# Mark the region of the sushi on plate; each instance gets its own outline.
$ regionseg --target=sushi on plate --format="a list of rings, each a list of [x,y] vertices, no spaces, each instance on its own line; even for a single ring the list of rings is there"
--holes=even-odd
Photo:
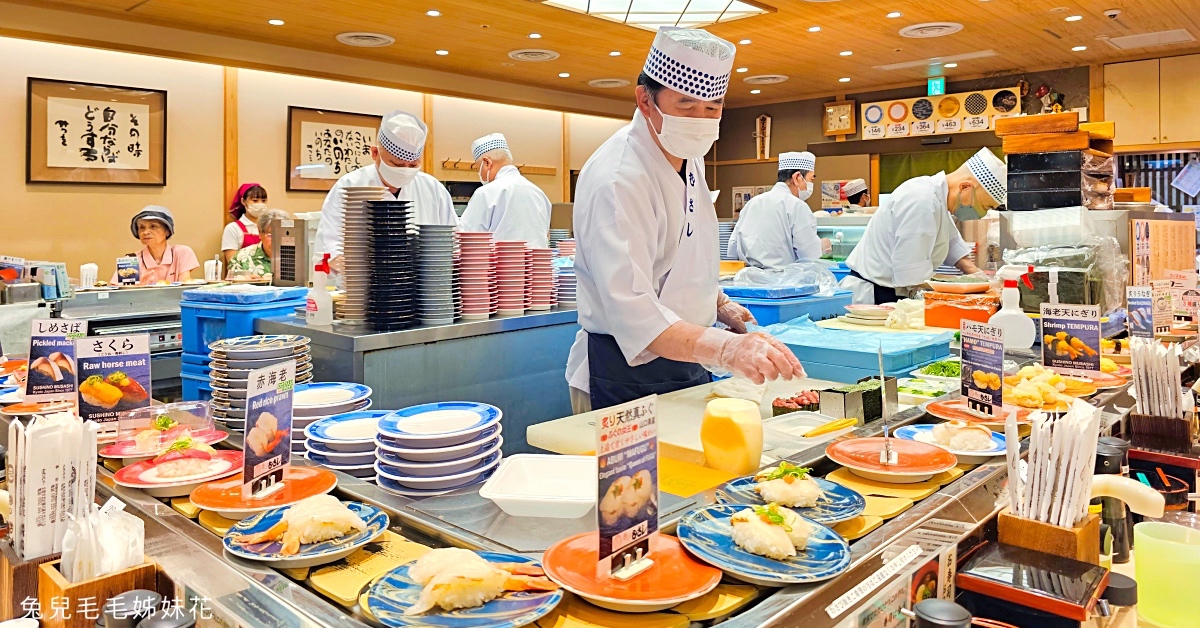
[[[741,511],[733,515],[730,520],[733,529],[732,538],[737,545],[749,552],[778,560],[785,560],[797,555],[797,551],[807,548],[807,539],[814,531],[813,526],[788,508],[772,503],[765,506],[755,506]]]
[[[111,384],[99,375],[93,375],[84,380],[79,387],[80,395],[85,403],[103,409],[111,409],[115,407],[122,401],[123,393],[119,388]]]
[[[327,494],[321,494],[303,499],[286,510],[279,522],[263,532],[239,537],[236,542],[242,545],[253,545],[282,539],[281,555],[289,556],[298,553],[301,545],[322,542],[366,529],[366,523],[335,497]]]
[[[932,430],[932,437],[937,444],[950,450],[963,451],[978,451],[989,450],[993,448],[993,439],[991,430],[984,426],[976,424],[971,424],[961,421],[950,421],[935,425]]]
[[[160,450],[162,442],[172,442],[191,437],[190,429],[185,426],[181,426],[167,415],[160,415],[145,429],[136,432],[134,436],[135,446],[135,451],[139,453],[152,453]]]
[[[202,475],[210,469],[214,448],[188,438],[178,440],[167,448],[166,451],[153,459],[154,468],[158,477],[165,479]]]
[[[140,403],[149,399],[149,394],[142,385],[122,371],[114,371],[104,379],[109,384],[120,390],[122,399],[132,403]]]
[[[257,456],[262,456],[274,450],[287,433],[278,429],[278,419],[269,412],[264,412],[257,420],[254,427],[246,434],[245,442]]]
[[[555,591],[559,586],[546,578],[542,569],[533,564],[515,563],[490,563],[472,551],[456,548],[433,549],[421,557],[409,569],[409,576],[423,588],[417,603],[405,610],[404,614],[410,616],[423,614],[437,607],[447,611],[481,606],[509,591]]]
[[[775,503],[790,507],[814,507],[824,494],[819,485],[811,475],[811,469],[783,462],[777,467],[765,470],[755,476],[756,485],[755,490],[767,503]]]

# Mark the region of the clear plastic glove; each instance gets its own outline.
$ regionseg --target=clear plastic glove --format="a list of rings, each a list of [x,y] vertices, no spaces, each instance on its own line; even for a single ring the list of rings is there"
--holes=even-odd
[[[768,334],[757,332],[740,335],[714,328],[709,328],[696,340],[694,354],[697,362],[707,367],[718,367],[759,384],[780,378],[787,380],[806,375],[804,369],[790,349]]]
[[[718,298],[717,319],[736,333],[743,334],[747,331],[747,324],[757,324],[757,321],[749,310],[743,306],[731,300],[723,294],[720,294]]]
[[[826,238],[822,238],[820,239],[822,254],[824,256],[829,256],[832,252],[832,243],[830,239]]]
[[[330,269],[335,273],[340,274],[344,273],[345,265],[344,256],[340,255],[332,258],[329,262]]]

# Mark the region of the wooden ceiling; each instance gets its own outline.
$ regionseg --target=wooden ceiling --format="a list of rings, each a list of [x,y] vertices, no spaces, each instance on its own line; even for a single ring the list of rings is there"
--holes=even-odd
[[[1116,50],[1099,38],[1183,28],[1200,40],[1200,11],[1195,0],[949,0],[934,3],[908,0],[756,0],[776,10],[768,14],[712,26],[708,30],[734,42],[750,38],[751,44],[738,46],[736,65],[749,71],[736,74],[727,101],[734,107],[921,83],[930,72],[929,65],[882,71],[879,66],[994,49],[997,56],[961,61],[958,67],[943,71],[951,80],[1023,70],[1045,69],[1132,58],[1200,51],[1200,42],[1127,51]],[[63,9],[307,49],[614,98],[629,98],[629,88],[599,89],[588,86],[589,80],[607,78],[635,79],[654,34],[650,32],[544,5],[537,0],[108,0],[16,0],[26,4]],[[964,24],[959,33],[932,39],[908,39],[897,34],[901,28],[919,23],[944,21]],[[349,31],[381,32],[396,38],[396,44],[381,48],[353,48],[335,41],[336,34]],[[539,47],[559,52],[561,58],[547,62],[518,62],[507,57],[510,50]],[[790,81],[754,87],[738,79],[761,74],[788,74]],[[1123,11],[1118,19],[1107,18],[1103,12],[1116,7]],[[284,26],[269,26],[271,19],[285,20]],[[440,17],[426,16],[428,9],[442,12]],[[1083,45],[1088,50],[1076,53],[1070,48]],[[1063,18],[1079,15],[1082,20],[1068,22]],[[902,17],[888,18],[888,12],[901,12]]]

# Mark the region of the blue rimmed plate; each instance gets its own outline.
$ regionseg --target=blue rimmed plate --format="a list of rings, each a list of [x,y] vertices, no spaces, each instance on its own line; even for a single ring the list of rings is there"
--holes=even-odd
[[[413,448],[404,446],[386,436],[378,435],[375,440],[378,448],[395,454],[401,458],[414,462],[443,462],[469,456],[490,448],[500,439],[502,443],[502,426],[498,424],[485,429],[468,442],[461,444],[445,447],[429,448]]]
[[[514,628],[531,624],[551,611],[561,600],[564,594],[561,589],[554,591],[507,592],[479,607],[446,611],[437,607],[421,615],[407,616],[403,613],[417,602],[423,587],[407,576],[411,563],[390,572],[375,582],[368,591],[367,603],[369,611],[384,625],[390,627],[414,626],[452,628]],[[519,555],[487,552],[478,552],[479,556],[491,563],[517,563],[538,565],[537,561]]]
[[[369,398],[372,393],[372,389],[366,385],[349,382],[319,382],[296,387],[294,395],[294,406],[297,412],[302,415],[312,415],[316,414],[329,415],[352,411],[355,404]]]
[[[217,340],[208,346],[212,353],[222,356],[228,360],[263,359],[286,356],[303,351],[310,341],[308,337],[297,335],[256,335]]]
[[[324,418],[308,425],[304,429],[307,440],[323,443],[335,451],[354,452],[371,450],[375,448],[374,438],[378,423],[389,412],[383,411],[365,411],[344,413]]]
[[[864,497],[855,491],[825,479],[813,477],[824,493],[816,506],[807,508],[791,508],[796,513],[818,523],[833,524],[850,519],[862,513],[866,506]],[[717,490],[716,497],[721,504],[764,505],[764,501],[755,490],[756,483],[752,475],[728,482]]]
[[[422,498],[443,495],[459,489],[484,483],[497,469],[492,468],[475,478],[452,487],[440,489],[419,489],[406,486],[383,474],[376,473],[377,485],[399,495],[412,498]]]
[[[486,404],[471,402],[440,402],[415,406],[391,413],[379,422],[379,433],[399,446],[418,447],[446,447],[471,441],[489,427],[499,422],[503,413],[497,408]]]
[[[327,460],[329,464],[346,466],[363,465],[373,465],[377,455],[373,451],[361,452],[327,452],[315,447],[321,444],[315,442],[301,441],[305,451],[317,455],[323,460]]]
[[[377,460],[374,465],[377,475],[389,478],[407,489],[428,490],[448,490],[469,484],[482,479],[494,472],[499,465],[503,455],[497,451],[465,470],[451,474],[432,476],[419,476],[407,474],[381,461]]]
[[[282,553],[282,540],[252,545],[242,545],[235,542],[237,537],[262,532],[279,522],[288,507],[276,508],[252,515],[240,521],[230,529],[223,539],[224,547],[229,553],[239,557],[262,562],[269,562],[280,568],[303,568],[326,564],[343,558],[382,534],[389,527],[389,517],[384,511],[371,505],[357,502],[343,502],[346,506],[366,523],[366,528],[362,531],[320,543],[302,544],[297,554],[286,556]]]
[[[980,464],[987,461],[993,457],[1006,455],[1007,451],[1005,435],[992,431],[991,449],[983,450],[958,450],[943,446],[936,442],[932,435],[935,425],[923,424],[904,426],[893,431],[893,435],[897,438],[919,442],[940,447],[954,454],[960,464]]]
[[[731,577],[760,586],[779,587],[791,584],[816,582],[832,578],[846,569],[850,563],[850,548],[846,541],[832,530],[819,523],[809,520],[815,529],[804,551],[798,550],[797,556],[781,561],[750,553],[737,545],[732,538],[731,516],[747,508],[743,505],[719,504],[691,511],[678,522],[678,536],[683,545],[699,559],[720,569]]]
[[[443,476],[456,474],[470,469],[478,465],[491,460],[493,456],[499,456],[503,439],[492,440],[492,445],[483,451],[458,459],[441,462],[415,462],[407,460],[385,449],[376,449],[376,455],[380,463],[390,473],[396,476]]]

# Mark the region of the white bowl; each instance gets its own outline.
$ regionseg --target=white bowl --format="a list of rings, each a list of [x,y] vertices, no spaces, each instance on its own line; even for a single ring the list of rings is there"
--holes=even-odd
[[[481,488],[480,495],[490,500],[511,516],[576,519],[585,516],[596,504],[594,485],[597,469],[595,457],[558,455],[516,454],[504,460],[498,471]]]
[[[467,457],[443,462],[424,463],[405,461],[397,455],[385,450],[377,450],[376,456],[382,468],[398,476],[435,477],[453,475],[467,470],[481,463],[490,456],[500,451],[501,443],[486,450]]]
[[[402,458],[411,462],[444,462],[456,460],[483,451],[503,442],[500,429],[493,436],[486,439],[453,446],[438,448],[418,449],[401,447],[380,437],[376,439],[375,444],[378,448],[391,452]]]

